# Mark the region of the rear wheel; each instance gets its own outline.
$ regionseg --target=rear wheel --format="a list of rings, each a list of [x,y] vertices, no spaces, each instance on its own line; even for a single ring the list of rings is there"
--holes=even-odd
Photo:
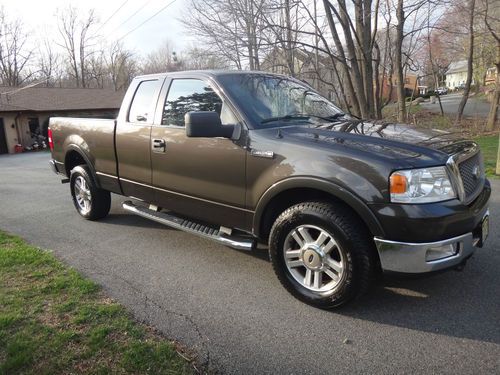
[[[343,205],[320,202],[304,202],[291,207],[282,213],[275,222],[270,232],[269,247],[273,267],[280,281],[289,292],[300,300],[317,307],[328,309],[342,305],[365,292],[373,278],[375,265],[373,243],[366,228],[359,218]]]
[[[109,212],[111,204],[111,197],[109,192],[98,188],[91,177],[88,167],[80,165],[72,169],[70,177],[70,187],[74,205],[81,216],[89,220],[97,220],[106,216]]]

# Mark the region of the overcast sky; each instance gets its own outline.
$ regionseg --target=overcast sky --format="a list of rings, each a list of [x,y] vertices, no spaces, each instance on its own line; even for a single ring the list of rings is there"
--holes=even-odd
[[[56,15],[57,9],[62,9],[71,4],[83,12],[93,8],[103,24],[122,4],[126,4],[102,27],[99,33],[103,34],[108,42],[120,38],[172,1],[168,0],[75,0],[0,0],[0,4],[4,9],[10,19],[17,17],[23,21],[26,31],[31,32],[36,36],[46,35],[51,38],[57,38]],[[142,54],[146,54],[156,48],[163,40],[167,38],[174,42],[175,48],[180,51],[192,44],[191,40],[184,31],[184,27],[179,21],[184,10],[186,0],[177,0],[155,17],[127,36],[122,40],[126,47]],[[129,17],[142,8],[137,14],[124,23]]]

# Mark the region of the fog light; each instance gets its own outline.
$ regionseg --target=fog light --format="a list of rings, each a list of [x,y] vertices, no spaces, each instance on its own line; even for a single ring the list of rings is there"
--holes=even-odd
[[[426,261],[433,261],[449,257],[457,254],[458,252],[458,243],[454,243],[445,245],[442,246],[432,247],[427,250],[426,255]]]

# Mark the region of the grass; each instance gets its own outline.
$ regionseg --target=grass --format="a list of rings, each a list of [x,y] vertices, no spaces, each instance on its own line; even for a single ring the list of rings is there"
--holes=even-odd
[[[496,165],[498,148],[499,144],[499,135],[490,135],[488,136],[483,136],[475,138],[475,140],[480,146],[483,154],[486,172],[488,177],[493,177],[500,178],[500,176],[495,174],[495,169]]]
[[[164,339],[148,326],[135,322],[128,312],[120,305],[105,296],[96,284],[60,262],[49,252],[30,246],[20,239],[0,231],[0,374],[104,374],[186,374],[193,373],[193,367],[185,357],[180,355],[175,344]]]

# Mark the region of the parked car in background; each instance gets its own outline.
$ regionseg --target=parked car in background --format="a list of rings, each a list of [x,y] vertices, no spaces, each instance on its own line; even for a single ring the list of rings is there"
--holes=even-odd
[[[447,87],[438,87],[435,92],[439,95],[444,95],[448,94],[448,90]]]
[[[373,282],[380,272],[419,274],[463,266],[488,235],[488,205],[491,189],[485,174],[481,153],[476,143],[445,132],[419,129],[410,125],[370,123],[350,117],[308,85],[294,78],[261,72],[198,71],[169,73],[136,77],[131,84],[116,120],[67,118],[50,118],[49,141],[52,152],[51,168],[70,183],[70,190],[77,212],[86,219],[95,220],[105,217],[110,209],[110,192],[134,198],[123,203],[123,209],[151,220],[243,250],[251,250],[259,243],[268,245],[272,265],[283,286],[298,299],[321,308],[333,308],[360,296]],[[245,276],[233,274],[235,280],[245,287]]]

